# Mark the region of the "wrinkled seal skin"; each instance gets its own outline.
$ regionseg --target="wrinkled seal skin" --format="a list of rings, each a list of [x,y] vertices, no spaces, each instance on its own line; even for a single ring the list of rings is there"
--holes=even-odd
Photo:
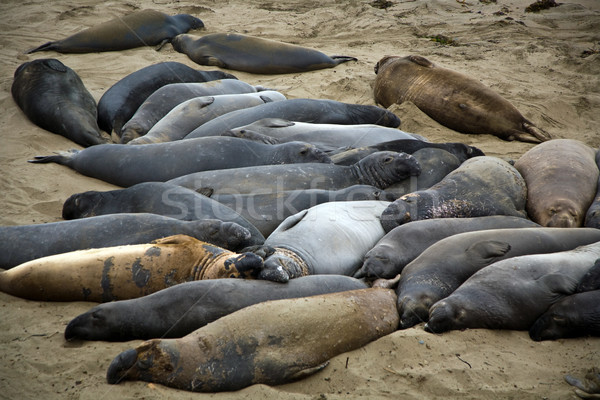
[[[122,50],[145,46],[154,46],[169,41],[176,36],[187,32],[192,29],[204,28],[204,24],[201,20],[188,14],[180,14],[172,16],[153,10],[141,10],[107,21],[61,40],[46,43],[36,48],[26,51],[30,53],[41,51],[55,51],[61,53],[83,53]]]
[[[202,279],[235,278],[246,278],[255,277],[262,268],[262,259],[251,253],[238,254],[185,235],[175,235],[154,241],[150,244],[142,244],[81,250],[39,258],[22,264],[7,271],[0,272],[0,291],[29,300],[56,301],[88,301],[105,302],[140,297],[183,282]]]
[[[154,338],[173,338],[182,337],[224,316],[248,306],[266,301],[311,296],[367,288],[366,284],[359,280],[350,277],[338,275],[300,277],[284,284],[261,280],[241,279],[213,279],[183,283],[140,298],[102,304],[94,307],[70,321],[65,331],[66,340],[80,339],[85,340],[126,341],[139,339],[146,340]]]
[[[332,100],[318,99],[289,99],[284,101],[268,103],[249,109],[234,111],[213,119],[188,134],[186,139],[204,136],[219,136],[232,129],[246,125],[265,118],[280,118],[294,121],[318,123],[351,125],[360,124],[373,124],[395,128],[400,126],[401,122],[399,118],[390,111],[377,106],[345,103]]]
[[[386,232],[406,222],[432,218],[455,218],[474,217],[494,215],[509,215],[526,218],[525,208],[527,195],[527,188],[523,178],[516,169],[507,162],[495,157],[483,156],[472,158],[466,161],[458,168],[447,175],[443,180],[426,190],[420,190],[404,195],[391,204],[389,208],[385,210],[381,217],[381,221]]]
[[[518,228],[516,229],[496,229],[458,234],[441,240],[432,245],[403,269],[396,292],[398,296],[398,309],[400,316],[400,328],[405,329],[428,320],[430,307],[436,302],[448,296],[477,271],[499,260],[530,254],[541,254],[571,250],[577,247],[600,241],[600,230],[580,228]]]
[[[529,218],[543,226],[554,227],[581,227],[588,209],[594,199],[597,189],[599,174],[595,159],[596,151],[580,141],[571,139],[556,139],[535,146],[520,157],[515,164],[515,168],[521,173],[527,185],[527,211]]]
[[[538,341],[587,336],[600,336],[600,290],[595,290],[581,293],[576,293],[566,297],[552,305],[545,313],[541,315],[531,327],[529,333],[531,339]]]
[[[376,78],[374,88],[374,100],[386,108],[395,103],[400,104],[405,101],[410,101],[430,117],[448,128],[467,134],[491,134],[505,140],[517,140],[538,143],[542,141],[550,140],[550,136],[525,118],[520,113],[513,105],[501,96],[475,79],[454,71],[440,67],[422,56],[412,55],[407,57],[385,56],[375,66]]]
[[[593,201],[586,213],[584,222],[584,226],[594,228],[600,229],[600,176],[597,185],[597,191]],[[600,151],[596,150],[596,155],[595,160],[598,167],[600,170]]]
[[[11,93],[14,100],[28,118],[35,124],[51,132],[61,135],[84,147],[108,142],[101,133],[97,123],[97,112],[96,103],[93,97],[86,88],[77,73],[56,59],[40,59],[24,63],[16,69],[11,89]]]
[[[337,201],[353,201],[376,200],[391,201],[396,200],[385,191],[376,187],[368,185],[353,185],[346,188],[336,190],[316,189],[305,189],[285,191],[276,191],[268,193],[234,194],[214,194],[211,198],[236,211],[255,226],[265,237],[269,236],[287,217],[322,203]]]
[[[110,134],[114,133],[117,137],[121,137],[121,128],[134,114],[141,104],[155,91],[165,85],[174,83],[201,82],[231,78],[236,79],[233,75],[219,71],[204,71],[196,70],[184,64],[176,62],[162,62],[145,67],[126,76],[117,82],[104,93],[98,102],[98,124],[100,128]]]
[[[317,189],[336,190],[359,184],[371,185],[383,189],[394,183],[420,174],[420,168],[417,161],[411,156],[403,153],[385,152],[379,152],[371,155],[351,166],[339,166],[334,164],[316,163],[303,163],[283,165],[261,166],[223,170],[208,171],[191,174],[170,180],[168,183],[180,185],[195,190],[217,194],[270,193],[289,190],[308,189]]]
[[[160,238],[177,234],[183,234],[232,250],[237,250],[248,245],[250,234],[248,230],[234,223],[210,219],[194,221],[184,221],[152,214],[120,214],[99,216],[76,220],[39,224],[0,227],[0,268],[7,269],[37,258],[78,250],[132,244],[142,244]]]
[[[371,279],[377,278],[390,279],[401,273],[404,267],[416,258],[431,245],[447,237],[466,232],[494,229],[539,227],[539,225],[527,219],[510,216],[487,216],[485,217],[463,218],[440,218],[414,221],[398,226],[386,234],[365,256],[363,266],[353,277],[360,278],[367,277]]]
[[[127,350],[116,357],[109,366],[107,373],[107,383],[115,384],[125,380],[139,380],[158,383],[180,389],[201,392],[235,391],[253,384],[279,385],[323,369],[329,359],[341,353],[355,349],[395,331],[398,322],[394,291],[387,289],[371,288],[295,299],[284,299],[255,304],[223,317],[180,339],[155,339],[143,342],[135,348]]]
[[[227,169],[269,164],[304,163],[330,163],[329,157],[312,145],[300,142],[293,142],[276,145],[269,145],[231,137],[205,137],[191,140],[149,144],[141,146],[118,144],[110,144],[100,145],[79,151],[72,150],[49,156],[37,156],[29,162],[40,163],[48,163],[52,162],[67,166],[84,175],[99,179],[125,188],[142,182],[158,181],[162,182],[182,176],[202,171]]]
[[[212,81],[204,82],[174,83],[165,85],[161,87],[148,96],[131,117],[121,128],[121,143],[127,143],[136,138],[144,135],[162,118],[175,107],[180,104],[195,97],[231,94],[254,93],[264,89],[260,86],[254,86],[242,81],[235,79],[220,79]]]
[[[193,61],[200,65],[217,66],[222,68],[261,74],[276,74],[302,72],[334,67],[343,62],[356,61],[355,57],[339,56],[328,56],[321,52],[313,49],[267,39],[232,33],[214,33],[200,37],[188,34],[182,34],[175,37],[172,41],[173,48],[177,51],[185,54]]]
[[[216,219],[226,222],[233,222],[247,229],[251,235],[247,245],[256,245],[264,243],[264,237],[253,224],[235,211],[217,201],[189,189],[161,182],[144,182],[128,188],[102,192],[96,191],[89,191],[72,195],[63,203],[62,217],[66,220],[111,214],[126,213],[151,213],[186,221],[209,219]]]
[[[565,297],[574,293],[579,281],[600,255],[600,241],[570,251],[520,256],[496,262],[482,269],[474,274],[448,297],[434,304],[430,309],[429,320],[425,326],[426,331],[434,333],[471,328],[522,330],[529,330],[536,320],[553,304]]]

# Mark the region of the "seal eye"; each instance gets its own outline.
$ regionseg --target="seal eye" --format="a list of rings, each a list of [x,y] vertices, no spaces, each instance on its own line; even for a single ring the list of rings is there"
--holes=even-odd
[[[389,156],[388,156],[383,159],[383,163],[386,164],[391,163],[393,161],[393,157]]]
[[[304,148],[298,153],[301,155],[306,155],[308,152],[308,148],[304,147],[306,148]]]

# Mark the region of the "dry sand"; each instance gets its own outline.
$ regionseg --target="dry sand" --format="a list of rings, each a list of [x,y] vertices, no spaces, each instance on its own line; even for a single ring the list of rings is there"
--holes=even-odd
[[[22,52],[50,40],[60,39],[117,15],[144,8],[153,8],[170,14],[190,13],[205,21],[206,33],[223,32],[245,33],[319,49],[325,53],[349,55],[360,59],[328,70],[272,76],[232,72],[242,80],[278,89],[289,97],[327,98],[351,103],[372,104],[373,66],[384,55],[420,54],[441,65],[471,75],[509,99],[528,119],[557,137],[578,139],[596,148],[600,145],[600,5],[597,0],[564,0],[559,7],[538,13],[523,12],[531,0],[465,1],[394,0],[388,10],[372,7],[368,1],[335,1],[209,0],[202,2],[187,0],[77,1],[0,1],[0,125],[2,140],[0,147],[1,225],[53,222],[60,220],[62,203],[70,194],[88,190],[109,190],[115,187],[55,164],[36,165],[25,162],[35,156],[78,147],[68,140],[41,129],[29,122],[11,98],[10,91],[14,70],[24,61],[54,56],[76,71],[97,101],[113,83],[135,70],[164,60],[196,65],[167,45],[157,53],[152,47],[107,53],[64,55],[51,52],[26,55]],[[109,363],[118,353],[139,343],[65,343],[62,334],[68,321],[91,307],[92,303],[46,303],[27,301],[0,293],[0,398],[16,399],[35,398],[99,399],[118,398],[224,399],[237,398],[292,399],[405,398],[480,398],[559,399],[574,398],[573,389],[562,380],[565,373],[583,374],[590,367],[600,365],[600,338],[586,338],[537,343],[530,340],[526,332],[475,330],[434,335],[424,332],[421,326],[394,333],[361,349],[335,357],[325,370],[302,381],[275,387],[256,385],[234,393],[195,394],[141,382],[108,385],[104,378]],[[436,142],[460,141],[481,148],[486,154],[515,159],[533,145],[504,141],[488,135],[463,135],[439,126],[409,103],[391,108],[402,120],[402,130],[418,133]],[[429,39],[440,34],[454,40],[456,45],[444,45]]]

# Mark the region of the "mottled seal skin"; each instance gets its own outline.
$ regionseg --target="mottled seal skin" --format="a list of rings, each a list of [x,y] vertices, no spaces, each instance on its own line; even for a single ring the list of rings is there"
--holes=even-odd
[[[224,316],[248,306],[266,301],[310,296],[352,290],[363,289],[368,287],[364,282],[350,277],[338,275],[326,275],[322,276],[308,276],[295,279],[283,284],[261,280],[241,279],[216,279],[188,282],[164,289],[150,295],[134,299],[102,304],[94,307],[70,321],[65,330],[65,340],[79,339],[84,340],[125,341],[140,339],[145,340],[155,338],[175,338],[182,337]]]
[[[329,359],[341,353],[356,349],[396,330],[398,319],[395,304],[395,293],[388,289],[370,288],[295,299],[284,299],[255,304],[223,317],[180,339],[155,339],[143,342],[139,345],[120,354],[112,361],[107,372],[107,383],[115,384],[125,380],[138,380],[158,383],[175,388],[199,392],[235,391],[253,384],[279,385],[323,369]]]
[[[365,256],[362,267],[355,273],[354,277],[359,278],[367,277],[371,279],[378,278],[390,279],[401,273],[404,267],[416,258],[430,246],[440,240],[464,232],[494,229],[539,227],[539,225],[525,218],[509,216],[487,216],[485,217],[463,218],[440,218],[414,221],[398,226],[386,234]]]
[[[597,191],[593,201],[586,213],[584,222],[584,226],[594,228],[600,229],[600,176],[597,185]],[[596,150],[596,155],[595,160],[598,167],[600,170],[600,151]]]
[[[152,214],[137,213],[133,214],[126,213],[93,217],[83,219],[50,223],[0,227],[0,268],[7,269],[37,258],[78,250],[132,244],[142,244],[160,238],[177,234],[183,234],[232,250],[238,250],[248,245],[250,234],[248,230],[235,223],[212,220],[184,221]]]
[[[590,291],[600,289],[600,260],[599,258],[583,277],[579,283],[576,290],[577,293],[582,292]]]
[[[197,97],[186,101],[176,106],[160,120],[143,136],[127,142],[131,144],[143,144],[167,142],[182,139],[193,130],[214,118],[232,111],[243,109],[274,101],[287,100],[284,95],[276,91],[268,90],[256,93],[235,94]]]
[[[581,278],[600,255],[600,241],[570,251],[520,256],[496,262],[480,270],[473,275],[449,296],[433,305],[430,310],[429,320],[425,326],[426,331],[434,333],[470,328],[529,330],[535,321],[553,304],[574,292]]]
[[[417,161],[411,156],[403,153],[385,152],[379,152],[371,155],[351,166],[339,166],[334,164],[318,163],[303,163],[252,167],[200,172],[173,179],[167,182],[203,192],[219,194],[264,193],[272,193],[280,191],[304,189],[319,189],[336,190],[359,184],[371,185],[383,189],[394,183],[416,176],[421,172]]]
[[[193,61],[200,65],[217,66],[222,68],[261,74],[277,74],[303,72],[334,67],[341,63],[358,60],[354,57],[340,56],[328,56],[320,51],[295,45],[267,39],[232,33],[214,33],[200,37],[188,34],[182,34],[175,37],[171,42],[175,50],[186,55]]]
[[[187,32],[192,29],[204,28],[204,24],[201,20],[188,14],[180,14],[172,16],[153,10],[141,10],[104,22],[61,40],[48,42],[38,47],[29,50],[25,53],[31,53],[41,51],[55,51],[61,53],[84,53],[123,50],[145,46],[152,46],[163,44],[176,36]]]
[[[254,86],[242,81],[235,79],[219,79],[206,82],[173,83],[162,86],[148,96],[131,117],[121,128],[121,143],[127,143],[136,138],[144,135],[162,118],[175,107],[183,102],[196,97],[230,94],[253,93],[264,89],[260,86]]]
[[[554,227],[582,227],[588,207],[592,204],[597,190],[599,172],[595,160],[596,151],[579,140],[569,139],[555,139],[535,146],[520,157],[515,164],[515,168],[521,173],[527,185],[527,211],[529,218],[543,226]]]
[[[448,296],[477,271],[499,260],[530,254],[541,254],[571,250],[577,247],[600,241],[600,230],[588,228],[541,228],[495,229],[457,234],[441,240],[433,244],[403,269],[397,289],[398,301],[398,309],[400,316],[400,328],[405,329],[428,320],[430,306]]]
[[[501,96],[475,79],[454,71],[441,67],[421,56],[411,55],[406,57],[385,56],[375,66],[376,78],[374,88],[374,100],[386,108],[395,103],[400,104],[405,101],[410,101],[430,117],[441,124],[459,132],[470,134],[491,134],[505,140],[518,140],[528,142],[539,142],[549,140],[550,136],[527,119],[509,102]]]
[[[98,123],[99,127],[110,134],[114,133],[117,137],[121,137],[121,128],[134,114],[141,104],[155,91],[165,85],[174,83],[201,82],[224,79],[236,79],[233,75],[220,71],[204,71],[196,70],[184,64],[176,62],[161,62],[138,70],[124,77],[109,88],[102,96],[98,102]]]
[[[62,217],[66,220],[111,214],[126,213],[151,213],[186,221],[209,219],[216,219],[226,222],[233,222],[247,229],[251,235],[247,245],[256,245],[264,243],[264,237],[253,224],[235,211],[219,202],[187,188],[162,182],[144,182],[125,189],[120,189],[102,192],[96,191],[89,191],[72,195],[63,203]]]
[[[269,236],[287,217],[322,203],[337,201],[356,201],[373,200],[392,201],[396,199],[390,195],[386,191],[370,185],[353,185],[346,188],[336,190],[318,189],[306,189],[283,191],[275,191],[267,193],[233,194],[213,194],[211,198],[236,211],[255,226],[265,237]]]
[[[251,253],[238,254],[185,235],[177,235],[159,239],[149,244],[142,244],[81,250],[48,256],[29,261],[9,270],[0,272],[0,291],[29,300],[56,301],[89,301],[104,302],[142,297],[168,287],[192,280],[228,278],[249,278],[257,276],[262,267],[262,259]]]
[[[401,120],[390,111],[377,106],[346,103],[323,99],[289,99],[284,101],[268,103],[249,109],[234,111],[214,119],[189,133],[185,138],[191,138],[205,136],[217,136],[227,132],[232,129],[246,125],[265,118],[281,118],[294,121],[305,122],[349,125],[358,124],[373,124],[395,128],[400,126]]]
[[[17,105],[32,122],[42,128],[65,137],[84,147],[104,143],[108,141],[101,133],[97,123],[97,112],[96,103],[93,97],[86,88],[77,73],[56,59],[39,59],[21,64],[15,71],[11,91],[12,96]]]
[[[527,195],[527,188],[523,178],[516,169],[507,162],[495,157],[483,156],[469,159],[439,182],[427,190],[420,190],[404,195],[391,204],[389,208],[382,214],[381,221],[386,232],[406,222],[432,218],[458,218],[494,215],[509,215],[526,218],[525,208]]]
[[[390,203],[383,201],[340,201],[320,204],[286,218],[265,240],[264,246],[259,246],[258,250],[247,248],[246,251],[253,251],[265,258],[264,267],[257,278],[285,283],[290,279],[307,275],[334,274],[351,276],[361,264],[364,256],[385,234],[379,222],[379,215]]]
[[[98,145],[82,150],[71,150],[48,156],[37,156],[29,162],[38,163],[48,163],[52,162],[64,165],[82,174],[124,187],[143,182],[159,181],[161,182],[197,172],[211,170],[219,170],[269,164],[306,163],[330,163],[329,157],[312,145],[300,142],[293,142],[276,145],[269,145],[231,137],[206,137],[190,140],[134,146],[125,144],[112,144]]]
[[[531,339],[538,341],[587,336],[600,336],[600,290],[596,290],[585,292],[572,294],[553,304],[545,313],[540,316],[530,328],[529,333]]]

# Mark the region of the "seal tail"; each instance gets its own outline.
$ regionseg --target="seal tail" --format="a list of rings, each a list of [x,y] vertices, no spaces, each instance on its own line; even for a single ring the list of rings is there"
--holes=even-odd
[[[357,61],[358,59],[354,57],[338,55],[334,55],[330,57],[336,64],[334,65],[338,65],[345,62],[353,61]]]
[[[50,51],[55,49],[55,42],[48,42],[44,44],[35,48],[30,49],[25,51],[25,54],[30,54],[35,52],[44,51]]]
[[[69,166],[70,163],[73,157],[77,155],[81,150],[72,149],[66,151],[60,152],[55,155],[45,156],[35,156],[33,160],[28,160],[28,162],[33,163],[56,163],[61,165],[65,165]]]

